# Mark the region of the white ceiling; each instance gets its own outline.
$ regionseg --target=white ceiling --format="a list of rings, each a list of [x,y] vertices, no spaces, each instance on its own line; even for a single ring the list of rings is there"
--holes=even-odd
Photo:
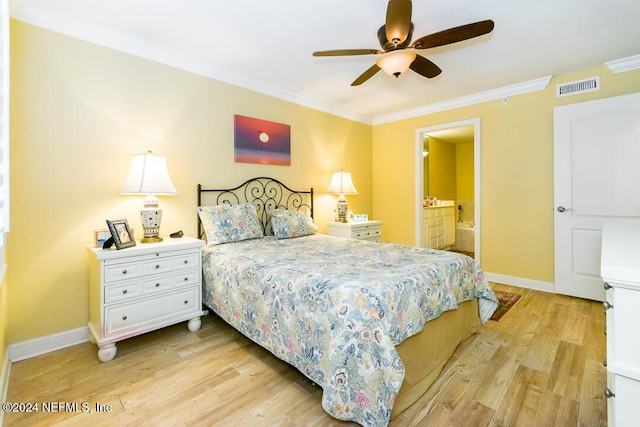
[[[640,60],[640,0],[426,0],[413,2],[414,39],[448,28],[487,19],[496,22],[492,34],[440,48],[418,51],[443,69],[441,76],[427,80],[409,70],[397,79],[380,72],[359,87],[350,87],[351,82],[375,62],[376,56],[312,57],[312,51],[351,48],[379,48],[376,33],[385,20],[387,0],[228,0],[11,0],[10,7],[13,18],[261,92],[361,121],[372,123],[459,99],[470,99],[484,93],[498,94],[493,98],[518,92],[514,85],[530,82],[546,84],[551,76],[599,66],[606,62],[632,57],[634,64]]]

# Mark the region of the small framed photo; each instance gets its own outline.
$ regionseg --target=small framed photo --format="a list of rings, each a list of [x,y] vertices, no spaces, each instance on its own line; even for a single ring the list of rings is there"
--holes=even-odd
[[[100,229],[94,231],[95,245],[96,248],[102,248],[104,244],[107,239],[111,237],[110,231],[107,229]]]
[[[111,236],[118,250],[125,248],[131,247],[136,245],[134,237],[133,232],[129,226],[126,219],[118,219],[116,220],[106,220],[108,226],[110,231]]]

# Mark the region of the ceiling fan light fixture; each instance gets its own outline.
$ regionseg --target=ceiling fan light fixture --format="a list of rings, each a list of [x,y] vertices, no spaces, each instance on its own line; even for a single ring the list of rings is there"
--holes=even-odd
[[[405,49],[389,52],[382,55],[376,60],[376,64],[387,74],[397,77],[406,71],[410,66],[416,57],[416,53],[413,50]]]

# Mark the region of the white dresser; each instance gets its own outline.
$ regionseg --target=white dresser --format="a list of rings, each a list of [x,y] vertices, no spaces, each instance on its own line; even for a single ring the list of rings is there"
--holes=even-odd
[[[337,222],[332,222],[328,223],[328,234],[333,236],[350,238],[362,240],[381,241],[381,233],[382,221],[370,220],[368,221],[356,222],[354,221],[345,223]]]
[[[455,244],[455,239],[456,223],[454,206],[435,206],[433,207],[427,207],[423,208],[423,226],[422,247],[437,249],[447,249],[451,247]]]
[[[618,218],[604,223],[602,238],[601,273],[606,291],[606,299],[604,303],[606,314],[607,352],[607,388],[604,393],[608,398],[608,425],[620,427],[625,426],[637,426],[640,421],[640,328],[640,219]]]
[[[166,238],[163,242],[139,244],[133,247],[120,250],[89,247],[90,255],[90,307],[89,320],[90,340],[99,346],[98,357],[103,363],[114,359],[117,351],[115,342],[173,324],[188,320],[189,331],[196,331],[200,328],[202,311],[201,302],[201,248],[206,242],[193,238],[183,237],[175,239]]]

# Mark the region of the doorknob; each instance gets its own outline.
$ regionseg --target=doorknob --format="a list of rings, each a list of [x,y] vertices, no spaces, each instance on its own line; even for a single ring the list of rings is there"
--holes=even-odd
[[[562,213],[569,210],[573,210],[572,209],[568,208],[566,208],[563,206],[558,206],[557,209],[558,212]]]

